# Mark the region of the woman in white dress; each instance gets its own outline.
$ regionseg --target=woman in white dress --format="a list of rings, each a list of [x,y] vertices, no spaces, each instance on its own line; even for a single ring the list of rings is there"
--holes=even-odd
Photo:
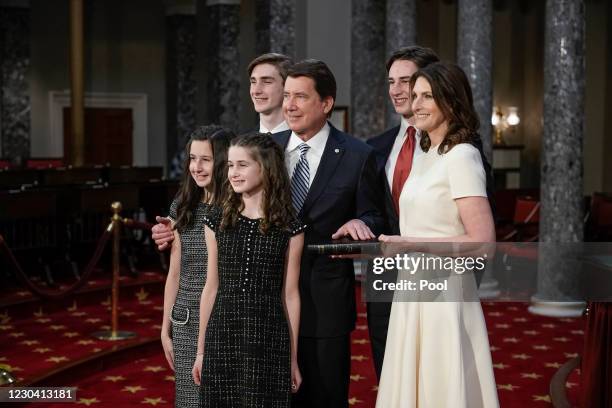
[[[473,106],[472,93],[464,72],[456,64],[434,63],[420,70],[411,77],[412,103],[416,126],[420,131],[421,153],[415,156],[411,172],[404,186],[399,200],[400,236],[380,236],[381,241],[387,243],[400,243],[409,248],[416,243],[431,242],[482,243],[495,241],[494,226],[490,206],[487,199],[484,171],[479,151],[471,144],[478,136],[479,120]],[[398,302],[392,304],[384,361],[376,404],[376,408],[494,408],[499,406],[486,327],[480,303],[476,301]],[[451,292],[454,284],[450,278]],[[465,285],[465,280],[457,285]]]

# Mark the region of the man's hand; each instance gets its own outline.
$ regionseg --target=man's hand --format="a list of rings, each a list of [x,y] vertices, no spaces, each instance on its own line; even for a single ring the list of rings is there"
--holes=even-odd
[[[352,219],[339,228],[332,236],[332,239],[338,239],[343,237],[350,236],[354,240],[363,240],[374,239],[375,236],[367,225],[362,221],[358,219]]]
[[[156,221],[159,223],[152,227],[152,238],[155,242],[161,252],[171,246],[174,239],[174,234],[171,227],[171,220],[167,218],[156,216]]]

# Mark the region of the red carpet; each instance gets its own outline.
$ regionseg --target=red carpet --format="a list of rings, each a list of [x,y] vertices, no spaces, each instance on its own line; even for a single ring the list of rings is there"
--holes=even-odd
[[[550,379],[559,366],[574,356],[582,347],[582,319],[559,319],[536,316],[527,313],[526,304],[512,303],[484,303],[484,308],[488,326],[501,407],[551,407],[548,391]],[[3,311],[0,318],[0,363],[21,378],[29,378],[117,344],[90,338],[89,333],[108,327],[109,315],[107,307],[95,302],[87,305],[78,305],[50,314],[43,313],[27,318],[14,319]],[[136,351],[130,361],[118,364],[83,378],[76,384],[65,384],[78,386],[76,406],[121,407],[150,405],[157,406],[173,406],[172,372],[168,368],[160,349],[154,356],[144,356]],[[357,327],[352,336],[352,369],[349,405],[357,407],[373,407],[376,396],[375,376],[372,366],[370,348],[363,304],[359,303],[359,313]],[[158,337],[161,318],[161,293],[150,293],[142,287],[122,289],[125,299],[122,303],[120,328],[135,331],[142,337]],[[573,374],[568,383],[570,397],[576,395],[578,376]],[[64,406],[68,404],[37,404],[31,407]]]

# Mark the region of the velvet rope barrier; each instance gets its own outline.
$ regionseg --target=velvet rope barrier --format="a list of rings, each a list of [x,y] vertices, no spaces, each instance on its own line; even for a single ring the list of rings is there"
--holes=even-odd
[[[24,284],[33,294],[41,298],[51,300],[61,299],[73,293],[80,288],[87,282],[102,254],[105,246],[113,231],[113,223],[111,222],[100,237],[97,244],[95,251],[79,280],[64,290],[54,291],[46,290],[41,288],[30,280],[21,267],[11,251],[2,235],[0,233],[0,250],[7,258],[12,265],[20,282]]]
[[[4,254],[12,265],[20,282],[24,285],[35,295],[41,298],[51,300],[61,299],[73,293],[82,287],[88,281],[104,250],[106,243],[113,234],[114,229],[121,223],[127,228],[136,229],[151,230],[153,224],[126,218],[122,219],[118,217],[118,211],[99,239],[94,253],[87,265],[84,272],[76,282],[66,289],[56,291],[46,290],[31,281],[22,269],[2,235],[0,233],[0,253]],[[113,206],[118,205],[117,209],[120,209],[120,203],[113,203]]]

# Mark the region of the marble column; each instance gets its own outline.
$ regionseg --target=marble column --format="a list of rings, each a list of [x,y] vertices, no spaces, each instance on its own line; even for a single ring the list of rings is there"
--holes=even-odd
[[[580,286],[579,244],[583,239],[583,148],[585,108],[585,0],[546,0],[544,75],[544,120],[541,156],[541,190],[540,253],[538,265],[538,292],[532,300],[531,313],[559,316],[579,316],[584,306],[576,291]]]
[[[366,139],[375,136],[383,131],[385,126],[385,105],[387,97],[386,72],[384,68],[385,56],[385,0],[354,0],[352,4],[351,37],[351,108],[350,119],[351,123],[350,132],[359,138]]]
[[[22,160],[30,156],[30,111],[31,107],[27,77],[30,64],[30,13],[29,8],[13,7],[0,7],[0,55],[0,156],[11,159],[15,164],[21,164]]]
[[[293,58],[295,57],[295,28],[296,0],[255,0],[256,13],[255,18],[256,42],[256,51],[257,55],[272,52],[284,54]]]
[[[492,97],[492,22],[493,12],[492,0],[458,0],[458,7],[457,62],[466,73],[472,88],[475,108],[480,118],[480,133],[483,143],[483,149],[486,156],[491,163],[492,159],[492,139],[491,135]]]
[[[204,28],[204,32],[201,31],[197,34],[203,34],[204,38],[198,38],[198,48],[203,47],[204,58],[199,60],[205,65],[197,68],[204,71],[205,87],[198,89],[198,100],[204,101],[206,122],[215,123],[238,130],[240,87],[240,76],[245,74],[239,71],[239,53],[238,48],[240,17],[240,0],[200,0],[197,4],[196,23]]]
[[[167,154],[169,169],[169,176],[174,179],[182,173],[181,168],[184,156],[184,148],[187,137],[196,126],[196,104],[197,84],[195,76],[196,34],[196,27],[195,6],[188,9],[180,9],[168,8],[166,20],[167,56],[167,124],[168,128],[167,135]]]
[[[385,52],[386,50],[385,58],[388,58],[393,52],[402,47],[410,46],[416,44],[417,31],[416,10],[416,0],[386,0],[386,16],[385,33],[386,41]],[[389,128],[398,124],[400,119],[391,103],[389,98],[386,98],[386,127]],[[384,62],[380,67],[384,70]]]

